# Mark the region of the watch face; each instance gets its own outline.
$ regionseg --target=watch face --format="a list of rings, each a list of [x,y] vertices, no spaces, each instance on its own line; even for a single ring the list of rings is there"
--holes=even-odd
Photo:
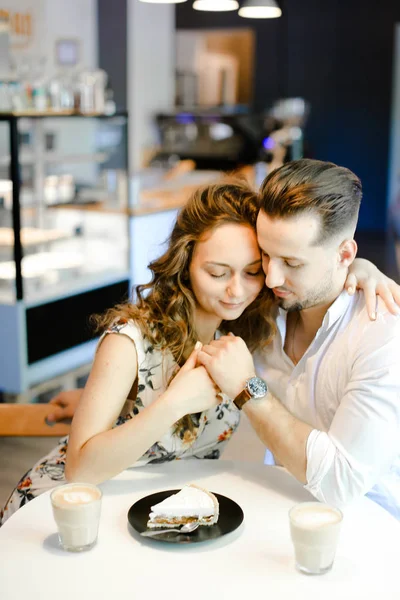
[[[267,393],[268,388],[264,380],[258,377],[252,377],[247,383],[247,387],[249,392],[253,398],[260,398],[264,397]]]

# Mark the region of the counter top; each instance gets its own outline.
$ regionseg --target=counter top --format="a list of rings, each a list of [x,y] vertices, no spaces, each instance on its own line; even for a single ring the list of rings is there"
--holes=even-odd
[[[96,202],[85,204],[74,203],[68,204],[61,204],[50,206],[48,208],[56,209],[60,209],[96,212],[111,214],[118,214],[130,216],[140,216],[167,211],[181,208],[185,203],[189,197],[192,190],[185,190],[173,192],[160,192],[156,197],[147,199],[143,202],[130,207],[121,207],[103,202]]]
[[[140,216],[173,210],[181,208],[195,190],[204,185],[222,180],[225,175],[222,171],[219,175],[216,171],[215,181],[211,179],[208,181],[191,183],[186,178],[186,183],[180,184],[176,179],[173,186],[168,179],[164,188],[162,182],[159,187],[152,188],[144,190],[139,193],[140,202],[130,206],[120,207],[115,204],[100,201],[86,204],[70,203],[72,204],[61,204],[48,207],[50,208],[92,211],[113,214],[124,214],[130,216]],[[237,174],[243,176],[252,184],[254,184],[254,170],[252,166],[247,166],[239,170]]]

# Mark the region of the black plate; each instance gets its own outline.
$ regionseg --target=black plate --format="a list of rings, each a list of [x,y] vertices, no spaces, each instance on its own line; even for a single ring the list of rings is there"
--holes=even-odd
[[[167,531],[154,537],[143,538],[155,541],[160,541],[174,543],[197,543],[218,538],[233,531],[238,528],[244,519],[244,515],[243,511],[239,505],[231,499],[219,494],[214,493],[218,500],[219,504],[219,518],[217,523],[212,526],[201,526],[191,534],[180,534]],[[128,520],[132,527],[139,533],[147,531],[147,523],[152,506],[162,501],[171,495],[181,491],[177,489],[175,490],[168,490],[152,494],[139,500],[131,506],[128,512]]]

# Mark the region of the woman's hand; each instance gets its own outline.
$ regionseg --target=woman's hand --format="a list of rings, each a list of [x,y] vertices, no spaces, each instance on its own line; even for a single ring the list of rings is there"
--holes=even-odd
[[[175,403],[179,403],[179,411],[183,416],[187,414],[192,414],[205,411],[217,406],[221,399],[218,395],[220,391],[209,376],[206,369],[202,366],[196,366],[198,354],[200,347],[193,350],[186,362],[171,382],[166,393],[168,397]]]
[[[217,340],[212,341],[201,349],[198,360],[206,369],[216,383],[224,393],[233,399],[243,390],[246,381],[256,374],[252,356],[243,339],[230,333],[229,335],[221,337]]]
[[[83,389],[75,389],[73,390],[63,391],[56,395],[49,403],[54,406],[54,410],[49,413],[47,417],[47,422],[55,423],[64,420],[72,420],[77,407],[83,392]]]
[[[377,296],[381,297],[390,312],[395,315],[400,314],[400,286],[395,282],[384,274],[372,263],[365,259],[357,258],[353,263],[349,269],[349,273],[345,283],[345,288],[350,295],[354,294],[357,288],[362,289],[365,296],[366,305],[369,316],[371,320],[376,320],[376,310]]]

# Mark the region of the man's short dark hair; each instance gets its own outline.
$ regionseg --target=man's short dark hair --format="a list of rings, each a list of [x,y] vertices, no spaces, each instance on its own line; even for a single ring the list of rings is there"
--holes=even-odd
[[[360,179],[349,169],[338,166],[333,163],[309,159],[303,159],[290,162],[275,170],[267,176],[260,188],[261,201],[260,207],[269,217],[288,218],[308,213],[318,215],[321,220],[321,232],[314,244],[319,244],[345,230],[350,226],[355,228],[362,196],[362,187]]]

